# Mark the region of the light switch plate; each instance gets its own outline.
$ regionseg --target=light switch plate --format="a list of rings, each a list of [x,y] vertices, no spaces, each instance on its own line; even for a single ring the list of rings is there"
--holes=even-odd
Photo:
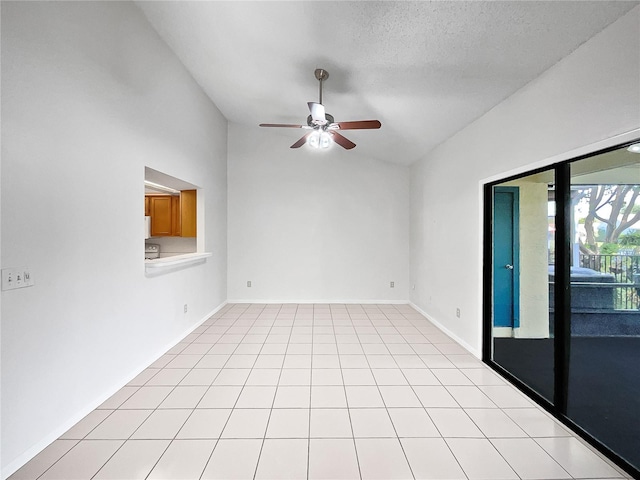
[[[18,267],[16,268],[10,268],[2,269],[2,289],[3,291],[34,286],[34,280],[28,267]]]

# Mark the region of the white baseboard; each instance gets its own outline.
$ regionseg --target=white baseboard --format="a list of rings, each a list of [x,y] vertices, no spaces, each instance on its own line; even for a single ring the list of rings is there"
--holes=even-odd
[[[409,302],[409,305],[427,318],[438,328],[444,333],[450,337],[478,359],[482,359],[481,351],[468,344],[466,341],[462,339],[443,325],[442,323],[436,320],[412,302]]]
[[[1,478],[4,480],[14,473],[87,415],[98,407],[115,393],[132,380],[150,365],[163,355],[174,346],[213,315],[222,309],[228,302],[225,301],[206,315],[193,326],[189,328],[179,335],[173,340],[156,351],[157,352],[141,365],[132,370],[119,381],[107,388],[104,393],[88,404],[60,426],[52,431],[41,440],[23,453],[2,469]]]
[[[409,300],[397,300],[367,299],[365,300],[353,299],[275,299],[277,300],[270,299],[229,299],[226,303],[233,304],[245,304],[249,303],[254,304],[409,304]]]

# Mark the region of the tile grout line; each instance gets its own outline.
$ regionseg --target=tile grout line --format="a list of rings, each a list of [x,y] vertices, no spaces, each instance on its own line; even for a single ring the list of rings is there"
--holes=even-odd
[[[338,347],[336,347],[338,351],[338,359],[340,367],[341,375],[343,382],[343,391],[344,391],[346,407],[352,436],[352,438],[358,471],[361,480],[362,478],[362,474],[355,436],[352,423],[348,397],[347,395],[346,386],[344,382],[344,375],[342,369],[342,362],[340,356],[340,352]],[[358,337],[350,315],[347,309],[347,315],[349,315],[349,319],[358,340],[358,344],[362,350],[362,348],[359,337]],[[335,331],[335,324],[334,326],[334,333]]]
[[[238,395],[222,428],[220,432],[220,436],[216,439],[216,442],[203,468],[200,478],[203,476],[209,463],[218,444],[222,438],[222,435],[234,411],[242,393],[253,368],[252,366],[242,387],[238,393]],[[242,341],[248,334],[248,333],[255,324],[260,315],[259,313],[258,315],[247,329],[247,331],[243,336],[243,337],[236,345],[226,362],[221,368],[219,373],[216,377],[221,373],[225,366],[238,349],[242,343]],[[234,327],[237,321],[242,319],[242,315],[246,313],[250,309],[252,304],[247,304],[247,307],[238,316],[229,327],[227,331],[233,327]],[[215,380],[214,378],[210,388],[212,387]],[[257,359],[257,355],[254,361],[254,366]],[[228,385],[231,386],[240,386],[238,385]],[[203,400],[201,399],[198,405]],[[261,312],[264,311],[264,307]]]
[[[469,478],[466,472],[460,463],[457,457],[451,449],[440,429],[437,425],[433,420],[427,409],[422,401],[415,391],[414,386],[409,381],[406,377],[402,369],[400,369],[403,376],[407,382],[411,389],[414,394],[422,406],[423,410],[434,426],[434,428],[439,432],[440,438],[446,446],[448,450],[451,454],[454,459],[455,459],[456,463],[467,479]],[[436,377],[436,379],[442,387],[446,390],[446,386],[442,383],[440,379]],[[412,344],[408,342],[412,350],[417,354]],[[431,373],[431,368],[430,368],[425,364],[426,369]],[[454,401],[459,404],[454,397]],[[419,333],[424,336],[423,332]],[[409,319],[409,321],[413,326],[413,324]],[[425,339],[427,339],[425,335]],[[404,334],[403,337],[404,339]],[[403,450],[404,452],[404,447]],[[406,457],[406,452],[405,455]]]
[[[521,478],[523,477],[516,471],[515,466],[513,466],[496,446],[493,442],[491,438],[486,438],[486,439],[500,456],[511,469]],[[566,471],[558,461],[550,455],[540,446],[541,450],[550,457],[552,461],[558,465],[562,471],[569,475],[569,478],[575,478],[570,473]],[[535,440],[529,437],[527,439],[532,441],[539,446]]]
[[[376,387],[381,398],[384,406],[385,411],[395,433],[397,441],[401,448],[404,457],[411,474],[415,480],[415,475],[412,467],[410,463],[397,431],[395,424],[394,424],[390,414],[386,403],[387,403],[383,395],[377,380],[374,374],[374,380],[376,383]],[[381,339],[387,350],[392,357],[394,362],[397,365],[396,361],[381,337]],[[374,328],[380,337],[377,327],[371,322]],[[369,359],[365,356],[370,367]]]
[[[273,409],[277,395],[279,380],[282,373],[282,367],[276,384],[276,389],[272,403],[271,409],[269,409],[269,413],[263,436],[261,445],[256,462],[256,465],[252,479],[253,478],[255,480],[257,475],[258,470],[260,463],[261,457],[264,447]],[[278,310],[278,312],[275,317],[267,335],[262,345],[261,351],[268,339],[268,337],[273,328],[276,324],[278,316],[282,310],[283,303]],[[285,359],[283,359],[283,367]],[[287,351],[288,349],[288,342],[287,344]],[[241,392],[238,398],[240,398]],[[286,352],[285,357],[286,359]]]
[[[206,462],[204,463],[202,471],[199,477],[200,479],[203,476],[220,441],[223,433],[232,415],[236,405],[244,389],[244,384],[242,388],[239,392],[233,407],[231,407],[229,415],[226,420],[220,432],[219,436],[216,440],[214,446],[209,455]],[[217,378],[223,370],[225,365],[232,357],[242,343],[242,341],[246,336],[250,330],[253,325],[254,325],[256,320],[253,321],[251,325],[243,336],[243,337],[237,345],[225,363],[220,369],[220,371],[212,381],[210,386],[207,392],[208,392]],[[251,304],[249,304],[242,313],[240,313],[233,323],[229,326],[225,332],[229,331],[242,316],[250,307]],[[202,400],[206,394],[206,391],[194,408],[191,415],[188,418],[193,414]],[[181,429],[185,427],[186,421],[176,434],[177,435]]]
[[[467,479],[469,479],[469,477],[465,470],[461,465],[459,460],[453,451],[435,422],[434,422],[419,396],[416,393],[413,387],[407,378],[407,381],[411,387],[412,391],[416,396],[422,407],[427,416],[430,420],[439,434],[442,441],[455,460],[456,463]],[[441,381],[436,376],[436,380],[444,387]],[[425,364],[425,365],[430,373],[431,369]],[[410,345],[412,349],[415,353],[415,350],[412,345]],[[404,377],[404,372],[401,371]],[[454,401],[457,403],[454,397]],[[413,326],[413,322],[411,322]]]
[[[354,324],[354,329],[360,345],[363,351],[364,358],[367,363],[369,371],[370,371],[381,399],[382,399],[384,406],[384,400],[380,391],[377,385],[377,381],[374,374],[373,375],[373,370],[369,361],[368,355],[363,346],[362,340],[356,326]],[[351,424],[353,438],[354,440],[354,444],[356,447],[356,455],[358,459],[358,465],[360,470],[359,457],[357,451],[357,444],[354,430],[353,429],[353,424],[351,418],[351,414],[349,404],[348,406],[348,411]],[[373,328],[377,331],[371,320],[365,310],[365,312],[369,325],[370,323],[370,327],[365,328]],[[346,392],[346,385],[345,387],[345,394]],[[366,438],[365,436],[360,438]],[[388,412],[387,410],[387,415],[389,415]],[[376,408],[375,406],[371,408]],[[364,307],[363,310],[364,312]],[[386,349],[386,344],[385,347]],[[348,403],[348,398],[347,401]],[[386,411],[386,406],[385,409]],[[391,418],[390,421],[391,423]],[[395,433],[395,428],[394,431]],[[361,472],[360,473],[362,476]],[[413,472],[412,475],[413,477]]]
[[[188,421],[195,412],[198,406],[215,381],[222,371],[224,367],[240,344],[239,342],[236,347],[222,366],[220,370],[207,389],[201,398],[191,410],[191,413],[187,417],[182,425],[178,430],[171,441],[167,449],[176,439],[178,435],[182,430]],[[239,313],[238,318],[236,318],[232,324],[228,325],[226,329],[217,341],[209,348],[208,353],[216,345],[233,326],[236,322],[248,308],[248,307],[241,313]],[[203,469],[199,477],[200,479],[204,473],[212,455],[219,441],[219,437],[215,442],[212,450],[208,458],[203,467]],[[147,477],[151,474],[166,451],[163,454],[158,460],[150,472]],[[232,408],[229,416],[223,427],[223,431],[224,430],[233,410]],[[193,368],[189,371],[193,371],[195,369],[195,365]],[[192,343],[191,344],[195,343],[195,339]],[[204,358],[205,353],[201,360]],[[222,429],[220,433],[222,435]]]
[[[308,431],[309,435],[307,441],[307,468],[306,472],[308,480],[310,471],[310,444],[311,436],[310,432],[311,428],[312,395],[313,389],[313,370],[314,348],[314,341],[315,319],[315,303],[312,310],[311,325],[311,353],[310,373],[309,400],[309,424]]]

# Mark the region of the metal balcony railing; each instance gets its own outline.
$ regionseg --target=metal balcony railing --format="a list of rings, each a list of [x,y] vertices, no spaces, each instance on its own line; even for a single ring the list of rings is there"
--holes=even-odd
[[[610,274],[614,276],[614,283],[598,284],[591,284],[595,287],[596,286],[613,289],[613,308],[617,310],[635,310],[640,309],[640,255],[607,254],[599,255],[592,255],[580,254],[580,266],[594,270],[600,273]]]
[[[580,266],[594,270],[600,273],[605,273],[614,274],[616,283],[635,283],[634,275],[640,274],[640,255],[605,254],[601,255],[594,255],[580,254]]]

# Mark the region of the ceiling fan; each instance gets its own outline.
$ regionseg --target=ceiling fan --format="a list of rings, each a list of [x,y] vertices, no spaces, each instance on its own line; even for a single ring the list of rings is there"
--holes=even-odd
[[[339,133],[338,130],[373,129],[377,129],[381,127],[381,123],[377,120],[369,120],[342,122],[335,122],[334,117],[326,112],[322,100],[322,89],[323,81],[329,78],[329,73],[323,69],[316,69],[314,73],[316,78],[319,82],[319,102],[308,102],[310,114],[307,118],[307,125],[279,124],[260,124],[259,127],[273,127],[310,129],[311,131],[294,143],[290,148],[298,148],[307,143],[313,148],[328,148],[332,141],[347,149],[352,149],[357,145]]]

